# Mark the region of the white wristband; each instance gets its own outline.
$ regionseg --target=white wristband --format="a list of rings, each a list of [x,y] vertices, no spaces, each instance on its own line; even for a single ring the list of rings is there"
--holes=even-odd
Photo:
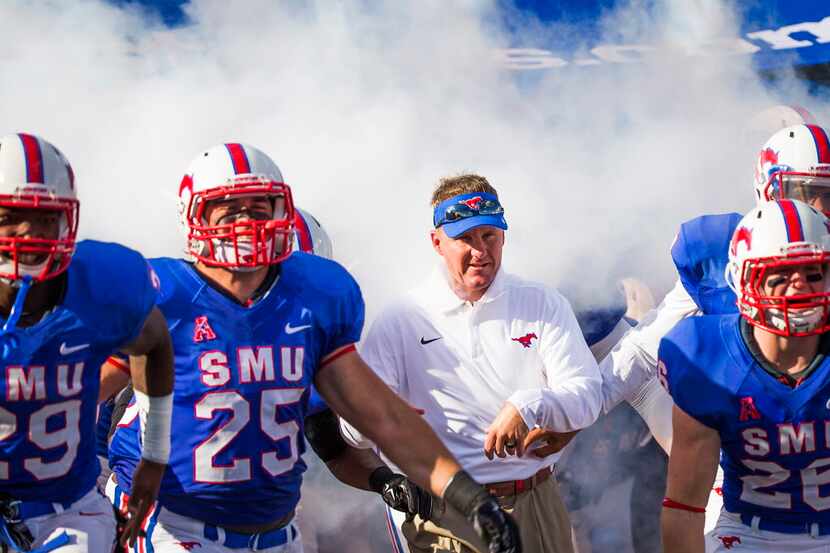
[[[139,413],[140,427],[140,434],[142,446],[142,458],[165,465],[169,458],[171,446],[171,425],[173,398],[172,394],[158,397],[150,396],[135,389],[134,394]]]

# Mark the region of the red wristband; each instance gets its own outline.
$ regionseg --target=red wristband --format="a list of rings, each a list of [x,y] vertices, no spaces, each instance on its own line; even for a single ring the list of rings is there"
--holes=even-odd
[[[661,505],[666,508],[676,509],[688,511],[696,513],[704,513],[706,512],[705,508],[697,507],[677,502],[665,496]]]

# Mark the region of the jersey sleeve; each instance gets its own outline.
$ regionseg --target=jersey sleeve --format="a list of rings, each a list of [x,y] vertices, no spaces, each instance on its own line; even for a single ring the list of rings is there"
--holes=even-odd
[[[359,286],[352,276],[341,267],[336,279],[337,283],[333,288],[333,300],[324,327],[325,335],[322,350],[322,365],[333,359],[345,348],[352,346],[360,340],[364,322],[365,309],[363,297]]]
[[[716,343],[716,337],[705,337],[705,325],[693,324],[699,321],[689,320],[681,323],[661,340],[659,350],[658,377],[671,396],[675,404],[686,413],[703,424],[712,428],[718,428],[717,401],[717,387],[708,379],[702,365],[706,365],[706,357],[703,351],[706,343]]]
[[[655,377],[646,382],[640,389],[635,398],[629,402],[632,407],[640,416],[657,442],[667,454],[670,454],[673,433],[672,424],[672,408],[674,404],[672,398],[661,384],[659,379]]]
[[[698,313],[698,308],[679,280],[658,307],[647,313],[636,327],[628,332],[602,361],[599,366],[602,378],[603,412],[608,413],[622,401],[627,401],[633,405],[645,385],[656,376],[658,349],[661,338],[673,328],[677,323],[685,318]]]
[[[671,250],[671,256],[677,270],[680,281],[697,306],[706,314],[723,314],[736,312],[734,294],[726,283],[724,273],[727,262],[727,253],[732,234],[741,218],[737,213],[717,215],[709,215],[696,218],[682,224]]]
[[[540,349],[545,369],[546,387],[535,389],[524,389],[515,391],[508,400],[519,412],[529,428],[537,426],[563,432],[581,429],[591,425],[599,415],[601,407],[601,380],[596,362],[584,339],[572,309],[567,301],[556,291],[548,289],[546,310],[540,341]]]
[[[317,391],[316,387],[312,385],[310,389],[308,408],[306,415],[307,416],[315,415],[330,408]]]
[[[121,245],[85,241],[79,251],[82,261],[70,278],[77,278],[78,282],[69,286],[73,297],[68,298],[88,324],[96,329],[100,338],[111,343],[114,348],[128,344],[139,335],[146,319],[156,302],[158,291],[158,280],[149,264],[141,254]]]

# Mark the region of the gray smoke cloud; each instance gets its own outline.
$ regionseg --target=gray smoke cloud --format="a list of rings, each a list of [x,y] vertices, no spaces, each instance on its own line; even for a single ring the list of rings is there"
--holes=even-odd
[[[500,192],[510,226],[504,260],[508,270],[551,283],[598,282],[581,291],[583,303],[602,301],[613,276],[637,276],[661,293],[673,279],[668,250],[679,222],[704,212],[745,211],[753,205],[751,182],[756,144],[746,140],[746,123],[760,109],[776,103],[802,104],[826,121],[827,109],[796,80],[785,76],[772,91],[758,78],[747,55],[719,55],[699,45],[737,36],[738,19],[722,2],[632,1],[602,15],[602,44],[656,44],[624,54],[639,61],[516,73],[498,64],[500,48],[546,44],[548,39],[567,37],[576,53],[589,54],[576,26],[542,23],[513,10],[506,21],[496,0],[398,2],[394,0],[329,2],[193,0],[186,8],[189,24],[171,29],[151,14],[133,7],[117,8],[98,0],[59,2],[11,0],[0,4],[0,76],[0,121],[5,132],[27,131],[45,136],[65,152],[75,168],[82,204],[81,235],[123,242],[151,255],[178,255],[184,245],[176,220],[176,192],[187,163],[201,149],[226,141],[245,141],[270,153],[293,188],[297,203],[315,214],[334,239],[336,256],[357,276],[366,297],[369,320],[390,299],[419,281],[436,260],[426,237],[431,225],[430,193],[440,176],[471,170],[487,176]],[[357,502],[376,516],[375,500],[356,494]]]

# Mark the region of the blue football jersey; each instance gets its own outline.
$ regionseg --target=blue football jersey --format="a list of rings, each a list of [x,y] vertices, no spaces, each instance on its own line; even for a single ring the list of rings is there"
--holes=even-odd
[[[736,213],[706,215],[693,219],[682,224],[671,250],[672,258],[683,286],[704,314],[726,314],[737,313],[735,293],[727,286],[724,275],[728,260],[728,250],[732,235],[742,217]]]
[[[830,359],[826,359],[795,389],[778,381],[756,362],[741,335],[738,315],[689,317],[676,325],[662,340],[659,351],[660,367],[676,405],[695,419],[719,432],[721,441],[721,465],[724,471],[723,500],[727,511],[787,523],[830,523],[830,422],[828,416],[830,389]]]
[[[67,503],[78,499],[94,486],[100,469],[96,455],[96,409],[101,365],[110,354],[136,337],[156,300],[156,292],[146,260],[136,252],[115,244],[85,241],[79,243],[67,271],[67,286],[63,302],[34,326],[15,329],[1,338],[2,371],[0,383],[0,491],[22,500],[43,500]]]
[[[359,287],[344,268],[331,260],[296,252],[280,265],[280,275],[269,291],[251,306],[244,307],[206,283],[189,263],[173,259],[150,260],[161,283],[158,306],[165,315],[173,338],[176,368],[172,425],[172,452],[159,497],[160,503],[171,511],[217,525],[254,524],[272,521],[294,510],[299,499],[304,463],[303,421],[309,410],[309,394],[317,371],[330,356],[359,341],[365,311]],[[139,459],[136,410],[129,408],[120,421],[110,445],[110,462],[121,486],[130,489],[133,468]]]
[[[310,394],[309,398],[308,409],[306,415],[308,416],[317,414],[330,408],[328,406],[323,398],[319,394],[316,389],[313,385],[310,390]]]

